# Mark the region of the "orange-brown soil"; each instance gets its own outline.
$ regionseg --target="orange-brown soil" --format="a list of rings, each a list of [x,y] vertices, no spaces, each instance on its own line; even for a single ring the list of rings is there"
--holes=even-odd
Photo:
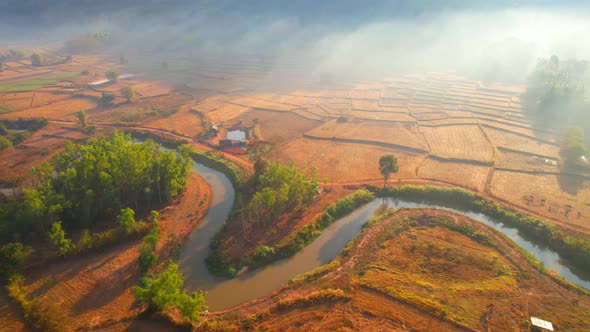
[[[68,315],[71,330],[100,328],[105,331],[121,331],[138,324],[132,320],[145,310],[137,304],[136,298],[131,291],[131,287],[139,283],[140,273],[138,263],[140,240],[134,240],[111,247],[102,249],[81,257],[72,257],[46,267],[29,272],[27,276],[29,296],[33,296],[48,304],[55,304]],[[166,262],[174,253],[181,241],[193,230],[208,208],[211,196],[210,188],[204,180],[196,175],[192,175],[189,180],[187,190],[179,197],[174,200],[171,205],[160,211],[161,238],[157,252],[161,262]]]
[[[275,331],[315,330],[372,331],[479,331],[488,328],[494,331],[525,330],[529,328],[529,316],[541,317],[550,321],[561,330],[584,331],[590,322],[590,294],[566,286],[547,273],[541,271],[525,257],[509,239],[480,223],[451,212],[428,209],[402,209],[381,218],[363,231],[342,254],[331,263],[294,279],[286,286],[266,297],[217,314],[203,325],[214,331],[233,329]],[[444,223],[468,227],[489,242],[482,242],[446,227]],[[489,305],[493,305],[493,311],[486,320],[482,320]]]

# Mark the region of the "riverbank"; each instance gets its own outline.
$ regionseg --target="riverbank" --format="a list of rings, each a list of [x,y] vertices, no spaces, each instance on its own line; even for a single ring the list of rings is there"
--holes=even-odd
[[[590,276],[590,238],[581,234],[574,236],[552,224],[535,217],[516,211],[464,189],[429,186],[404,186],[400,187],[383,188],[369,187],[373,192],[382,197],[391,197],[429,202],[482,213],[500,222],[518,229],[525,236],[532,238],[540,245],[547,246],[569,261],[573,266]]]
[[[138,284],[141,275],[138,263],[140,240],[113,246],[83,256],[75,257],[58,262],[41,271],[26,274],[28,294],[33,295],[50,310],[57,310],[67,313],[71,330],[105,328],[116,325],[120,328],[134,326],[134,319],[142,313],[143,309],[137,305],[136,297],[131,291],[131,287]],[[172,201],[169,206],[160,211],[160,224],[162,235],[157,251],[160,263],[174,257],[184,238],[190,235],[208,209],[212,196],[211,189],[205,180],[194,173],[190,176],[186,191]]]
[[[218,313],[205,324],[213,328],[226,328],[272,330],[282,330],[295,326],[302,330],[347,328],[353,330],[404,329],[422,330],[469,331],[481,330],[483,322],[493,330],[526,329],[529,315],[535,315],[554,322],[560,330],[583,331],[590,323],[590,298],[564,287],[538,270],[508,238],[475,220],[447,211],[428,209],[401,209],[372,221],[331,263],[292,279],[289,284],[263,298]],[[491,304],[495,308],[489,317],[484,315]]]

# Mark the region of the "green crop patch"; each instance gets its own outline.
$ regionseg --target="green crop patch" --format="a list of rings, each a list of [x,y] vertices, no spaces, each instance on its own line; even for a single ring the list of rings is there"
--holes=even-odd
[[[65,73],[59,74],[45,77],[23,81],[5,85],[0,85],[0,92],[26,92],[35,91],[48,85],[52,85],[62,80],[80,75],[80,72],[69,72]],[[2,112],[1,109],[0,107],[0,112]]]

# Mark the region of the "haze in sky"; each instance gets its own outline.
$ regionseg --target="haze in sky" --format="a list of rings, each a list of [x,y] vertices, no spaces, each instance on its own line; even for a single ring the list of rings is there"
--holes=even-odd
[[[522,82],[538,58],[557,54],[562,58],[590,58],[590,46],[583,40],[590,28],[590,6],[581,1],[550,1],[546,0],[510,1],[408,1],[404,0],[340,1],[238,1],[234,0],[206,1],[175,0],[171,1],[88,1],[58,0],[54,1],[8,0],[0,4],[0,36],[5,46],[57,42],[87,33],[107,31],[113,35],[111,50],[115,53],[133,56],[212,58],[238,62],[245,58],[268,59],[277,66],[295,63],[308,73],[354,79],[375,79],[407,73],[429,71],[455,72],[479,79]]]

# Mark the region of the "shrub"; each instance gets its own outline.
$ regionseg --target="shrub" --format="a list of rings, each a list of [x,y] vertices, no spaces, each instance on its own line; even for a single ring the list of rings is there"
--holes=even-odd
[[[192,323],[198,323],[202,312],[207,309],[205,302],[205,297],[206,293],[202,291],[188,294],[182,289],[184,284],[182,276],[178,271],[178,265],[174,263],[170,263],[164,271],[160,275],[144,277],[142,281],[143,286],[137,286],[133,287],[133,292],[138,296],[139,300],[155,310],[162,312],[168,312],[171,310],[176,310],[185,318]]]
[[[140,253],[139,262],[140,268],[142,272],[143,273],[147,272],[150,268],[155,266],[156,264],[156,257],[151,246],[147,243],[144,243],[140,248]]]
[[[31,248],[23,245],[22,243],[16,242],[6,244],[0,248],[0,277],[3,280],[7,280],[10,276],[22,273],[24,269],[24,265],[26,257],[30,254]]]

